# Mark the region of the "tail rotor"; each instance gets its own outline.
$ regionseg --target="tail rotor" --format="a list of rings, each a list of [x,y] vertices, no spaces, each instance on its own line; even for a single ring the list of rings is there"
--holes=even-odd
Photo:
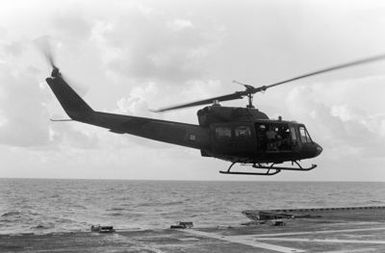
[[[60,75],[59,70],[59,69],[56,64],[55,57],[53,53],[51,42],[50,38],[48,36],[44,36],[35,40],[36,45],[39,50],[42,54],[45,60],[52,69],[51,75],[52,77],[56,77]]]

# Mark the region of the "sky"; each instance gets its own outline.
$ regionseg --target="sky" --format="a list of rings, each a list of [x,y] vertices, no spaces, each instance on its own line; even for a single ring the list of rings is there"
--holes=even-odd
[[[219,174],[219,170],[226,169],[230,163],[215,159],[201,157],[199,151],[127,135],[112,134],[105,129],[76,122],[52,122],[48,119],[68,118],[45,82],[51,70],[39,49],[44,41],[49,41],[57,64],[66,79],[95,110],[198,124],[196,113],[199,107],[157,114],[149,110],[234,92],[243,88],[231,80],[236,80],[258,86],[272,83],[326,67],[379,54],[385,53],[385,1],[329,0],[257,0],[228,1],[224,0],[140,0],[91,1],[1,0],[0,5],[0,177],[185,180],[342,181],[385,181],[385,62],[377,62],[301,80],[270,89],[254,98],[254,104],[272,118],[282,117],[304,123],[313,139],[323,147],[323,154],[312,160],[303,160],[304,164],[316,163],[319,167],[309,172],[284,172],[272,177],[231,176]],[[222,103],[226,106],[246,106],[247,100]]]

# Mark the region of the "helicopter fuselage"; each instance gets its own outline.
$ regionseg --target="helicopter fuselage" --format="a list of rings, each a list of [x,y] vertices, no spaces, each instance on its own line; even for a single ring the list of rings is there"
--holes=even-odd
[[[246,163],[281,163],[287,161],[293,161],[316,157],[322,152],[322,149],[317,143],[313,142],[304,125],[293,121],[273,120],[268,118],[266,114],[254,108],[224,107],[216,105],[212,106],[208,106],[198,111],[198,117],[200,126],[208,130],[210,139],[208,147],[201,149],[202,156],[213,157],[233,162]]]
[[[45,79],[58,99],[63,108],[71,119],[77,121],[109,129],[112,133],[125,134],[130,134],[150,139],[197,149],[201,151],[201,156],[217,158],[235,163],[281,163],[287,161],[295,161],[314,157],[320,154],[322,149],[319,145],[312,141],[304,125],[295,122],[278,120],[270,120],[267,115],[254,108],[223,107],[218,105],[208,106],[198,111],[199,125],[189,124],[177,122],[94,111],[66,82],[59,73],[53,73],[52,77]]]
[[[312,140],[304,125],[293,121],[273,120],[269,119],[266,114],[254,108],[252,103],[253,95],[283,84],[325,73],[385,59],[385,55],[379,55],[329,67],[270,84],[257,87],[237,81],[233,81],[244,86],[245,90],[156,110],[155,113],[201,105],[213,104],[198,111],[199,125],[153,119],[94,111],[65,81],[55,64],[51,53],[45,51],[45,56],[53,69],[50,77],[46,80],[68,116],[73,120],[109,129],[112,132],[122,134],[130,134],[158,141],[199,149],[202,156],[217,158],[232,162],[227,171],[220,171],[221,173],[230,174],[257,175],[275,175],[283,170],[306,171],[314,169],[316,165],[304,168],[299,164],[299,160],[317,157],[322,151],[322,147]],[[221,107],[217,102],[227,101],[244,98],[248,97],[248,104],[246,108],[234,107]],[[232,166],[237,163],[252,164],[253,168],[266,170],[266,173],[240,171],[236,172],[230,171]],[[298,167],[278,167],[274,165],[287,161]]]

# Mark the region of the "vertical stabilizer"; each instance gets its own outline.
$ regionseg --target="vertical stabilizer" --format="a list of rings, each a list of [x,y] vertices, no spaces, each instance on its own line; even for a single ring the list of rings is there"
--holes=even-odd
[[[71,119],[75,120],[82,121],[92,114],[94,112],[90,106],[70,87],[62,77],[57,68],[53,68],[52,77],[47,78],[46,81],[59,101],[65,111]]]

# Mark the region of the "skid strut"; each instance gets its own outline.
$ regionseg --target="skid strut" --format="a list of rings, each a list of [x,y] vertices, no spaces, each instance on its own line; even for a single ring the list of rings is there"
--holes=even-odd
[[[254,163],[253,162],[252,167],[256,169],[267,170],[264,172],[251,172],[235,171],[231,171],[231,168],[237,163],[241,163],[239,162],[232,162],[227,171],[218,171],[222,174],[246,175],[253,175],[270,176],[275,175],[279,173],[283,170],[292,171],[309,171],[317,167],[317,165],[313,164],[309,167],[305,168],[300,165],[298,161],[292,161],[292,165],[296,165],[298,167],[286,167],[276,166],[275,167],[276,163],[271,163],[271,165],[263,165],[260,163]]]

